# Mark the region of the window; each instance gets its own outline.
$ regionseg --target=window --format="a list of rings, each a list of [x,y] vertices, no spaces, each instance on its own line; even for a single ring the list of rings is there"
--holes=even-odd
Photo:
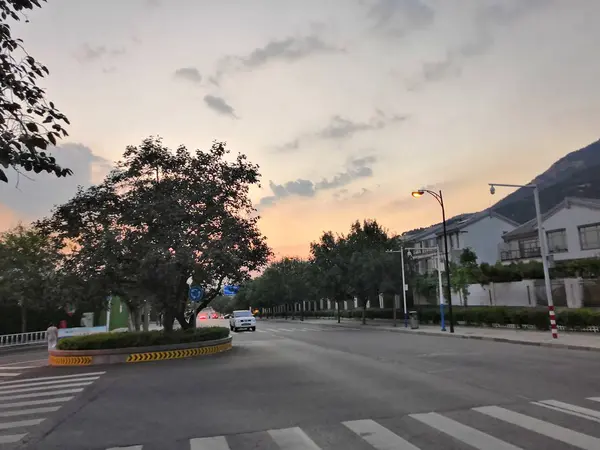
[[[579,237],[580,241],[581,249],[584,250],[600,249],[600,224],[593,224],[589,225],[579,226]]]
[[[519,247],[520,253],[521,258],[527,258],[538,257],[541,255],[538,238],[529,238],[527,239],[523,239],[519,241]]]
[[[252,317],[252,315],[250,311],[234,311],[234,317]]]
[[[568,250],[566,231],[564,228],[559,230],[553,230],[546,233],[547,235],[548,249],[550,253],[554,253],[567,252]]]

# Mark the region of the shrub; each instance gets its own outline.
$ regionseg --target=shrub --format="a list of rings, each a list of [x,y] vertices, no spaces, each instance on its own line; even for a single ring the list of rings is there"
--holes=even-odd
[[[166,345],[170,345],[194,342],[201,342],[221,339],[229,336],[230,330],[224,327],[204,327],[199,329],[178,330],[168,333],[162,331],[132,332],[101,333],[82,336],[64,338],[59,341],[57,347],[60,350],[86,350],[109,349]]]

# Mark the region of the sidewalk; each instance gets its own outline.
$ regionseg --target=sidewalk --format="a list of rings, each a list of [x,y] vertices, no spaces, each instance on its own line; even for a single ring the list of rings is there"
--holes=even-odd
[[[373,327],[383,331],[415,334],[431,336],[439,336],[468,339],[475,339],[535,346],[596,351],[600,351],[600,333],[579,333],[567,332],[559,333],[558,339],[553,339],[550,332],[493,328],[487,328],[460,326],[455,326],[455,333],[451,334],[448,326],[446,331],[441,331],[438,325],[422,325],[417,329],[405,328],[402,318],[398,320],[396,328],[390,320],[367,320],[367,327]],[[336,320],[314,319],[309,319],[302,322],[308,324],[316,324],[341,327],[352,327],[363,326],[359,320],[351,319],[343,319],[339,325]],[[274,319],[278,321],[286,321],[279,319]]]

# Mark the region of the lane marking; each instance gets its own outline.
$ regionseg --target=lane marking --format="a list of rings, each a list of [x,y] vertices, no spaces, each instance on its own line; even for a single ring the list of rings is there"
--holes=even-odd
[[[23,364],[34,362],[39,362],[43,361],[46,362],[49,360],[46,358],[43,359],[29,360],[2,364],[0,367],[10,366],[14,365]],[[37,367],[41,367],[39,366],[34,366]]]
[[[26,436],[26,432],[25,434],[7,435],[0,436],[0,444],[10,444],[18,442]]]
[[[343,425],[359,436],[369,444],[378,450],[420,450],[420,449],[378,423],[372,420],[358,420],[354,421],[342,422]]]
[[[41,423],[41,422],[45,420],[45,418],[40,418],[42,419],[35,419],[25,420],[13,422],[8,422],[0,423],[0,430],[2,430],[14,428],[20,428],[37,425]]]
[[[275,430],[269,430],[268,433],[280,448],[280,450],[321,450],[321,448],[314,443],[306,433],[299,427]]]
[[[410,417],[419,421],[458,440],[479,450],[522,450],[521,448],[501,440],[495,437],[436,413],[430,413],[409,415]]]
[[[143,449],[143,445],[133,445],[135,446],[119,447],[112,447],[106,450],[141,450]]]
[[[28,387],[49,385],[53,385],[65,383],[70,382],[77,382],[88,381],[93,382],[101,377],[87,377],[85,378],[76,378],[61,380],[34,382],[22,384],[13,384],[4,386],[0,385],[0,391],[2,391],[14,388]]]
[[[536,402],[531,402],[532,404],[568,414],[578,417],[583,418],[594,421],[600,423],[600,412],[590,409],[553,400],[548,400],[544,401]]]
[[[32,406],[48,404],[57,403],[67,402],[73,399],[75,396],[70,396],[66,397],[61,397],[48,399],[25,401],[21,402],[9,403],[0,403],[0,409],[5,408],[25,407]]]
[[[22,399],[40,397],[44,397],[56,395],[72,394],[81,392],[85,389],[81,388],[77,388],[75,389],[71,389],[56,391],[23,394],[4,396],[0,397],[0,401]]]
[[[22,410],[8,411],[0,411],[0,417],[12,417],[22,415],[38,414],[49,413],[59,410],[61,406],[57,406],[55,407],[51,407],[35,408]]]
[[[584,450],[596,450],[600,449],[600,439],[562,427],[558,425],[544,421],[519,413],[515,412],[496,406],[489,406],[487,407],[473,408],[473,410],[489,416],[524,428]]]
[[[0,388],[0,395],[7,393],[14,394],[14,393],[20,393],[42,391],[57,389],[71,388],[92,385],[93,381],[88,382],[72,383],[64,383],[59,385],[51,386],[38,386],[15,389],[12,386],[8,387]]]
[[[10,385],[20,383],[34,383],[40,381],[53,380],[73,378],[77,378],[90,376],[101,375],[107,373],[103,371],[104,372],[94,372],[80,373],[60,376],[56,376],[42,377],[23,379],[11,381],[0,382],[0,386]]]
[[[5,372],[0,372],[0,377],[14,377],[20,375],[20,372],[15,373]]]
[[[221,436],[216,437],[190,439],[190,450],[231,450],[227,442],[225,437]]]

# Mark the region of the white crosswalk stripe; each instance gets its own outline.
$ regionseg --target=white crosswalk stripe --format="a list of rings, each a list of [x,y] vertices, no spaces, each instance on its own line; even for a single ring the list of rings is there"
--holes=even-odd
[[[47,359],[36,359],[38,360],[33,360],[4,364],[0,365],[0,379],[10,379],[17,376],[21,375],[24,371],[41,367],[47,365]]]
[[[439,440],[441,434],[454,440],[447,448],[470,450],[519,450],[546,447],[544,442],[533,448],[530,438],[519,447],[518,442],[507,442],[499,436],[494,436],[456,419],[448,416],[453,413],[428,413],[409,414],[406,420],[419,422],[433,436]],[[477,416],[483,415],[506,423],[517,428],[525,429],[538,435],[584,450],[600,450],[600,438],[592,436],[543,420],[499,406],[473,407],[468,413]],[[344,421],[340,425],[348,430],[352,438],[362,442],[360,448],[371,448],[375,450],[428,450],[434,447],[426,438],[419,443],[411,441],[429,433],[420,430],[407,436],[405,431],[410,428],[389,429],[374,419]],[[276,448],[280,450],[322,450],[318,436],[311,435],[311,429],[294,428],[274,429],[258,432],[271,442],[269,448]],[[233,440],[228,436],[197,437],[184,443],[186,450],[246,450],[250,447],[237,448],[243,440],[244,434]],[[591,408],[555,400],[545,400],[537,402],[530,402],[530,408],[541,406],[570,415],[594,421],[600,418],[600,411]],[[145,444],[112,447],[105,450],[144,450]],[[325,448],[350,448],[347,441],[337,447],[335,442],[330,435],[325,441]],[[511,440],[517,439],[518,433],[511,435]],[[600,403],[600,397],[591,397],[586,400],[597,399]],[[404,423],[403,427],[413,427]],[[600,428],[596,433],[600,436]]]
[[[89,372],[76,374],[20,379],[0,382],[0,445],[17,443],[27,436],[28,429],[38,425],[44,421],[48,415],[59,410],[63,404],[73,399],[75,395],[65,395],[79,393],[100,378],[105,372]],[[136,450],[141,450],[142,446],[138,446]]]

